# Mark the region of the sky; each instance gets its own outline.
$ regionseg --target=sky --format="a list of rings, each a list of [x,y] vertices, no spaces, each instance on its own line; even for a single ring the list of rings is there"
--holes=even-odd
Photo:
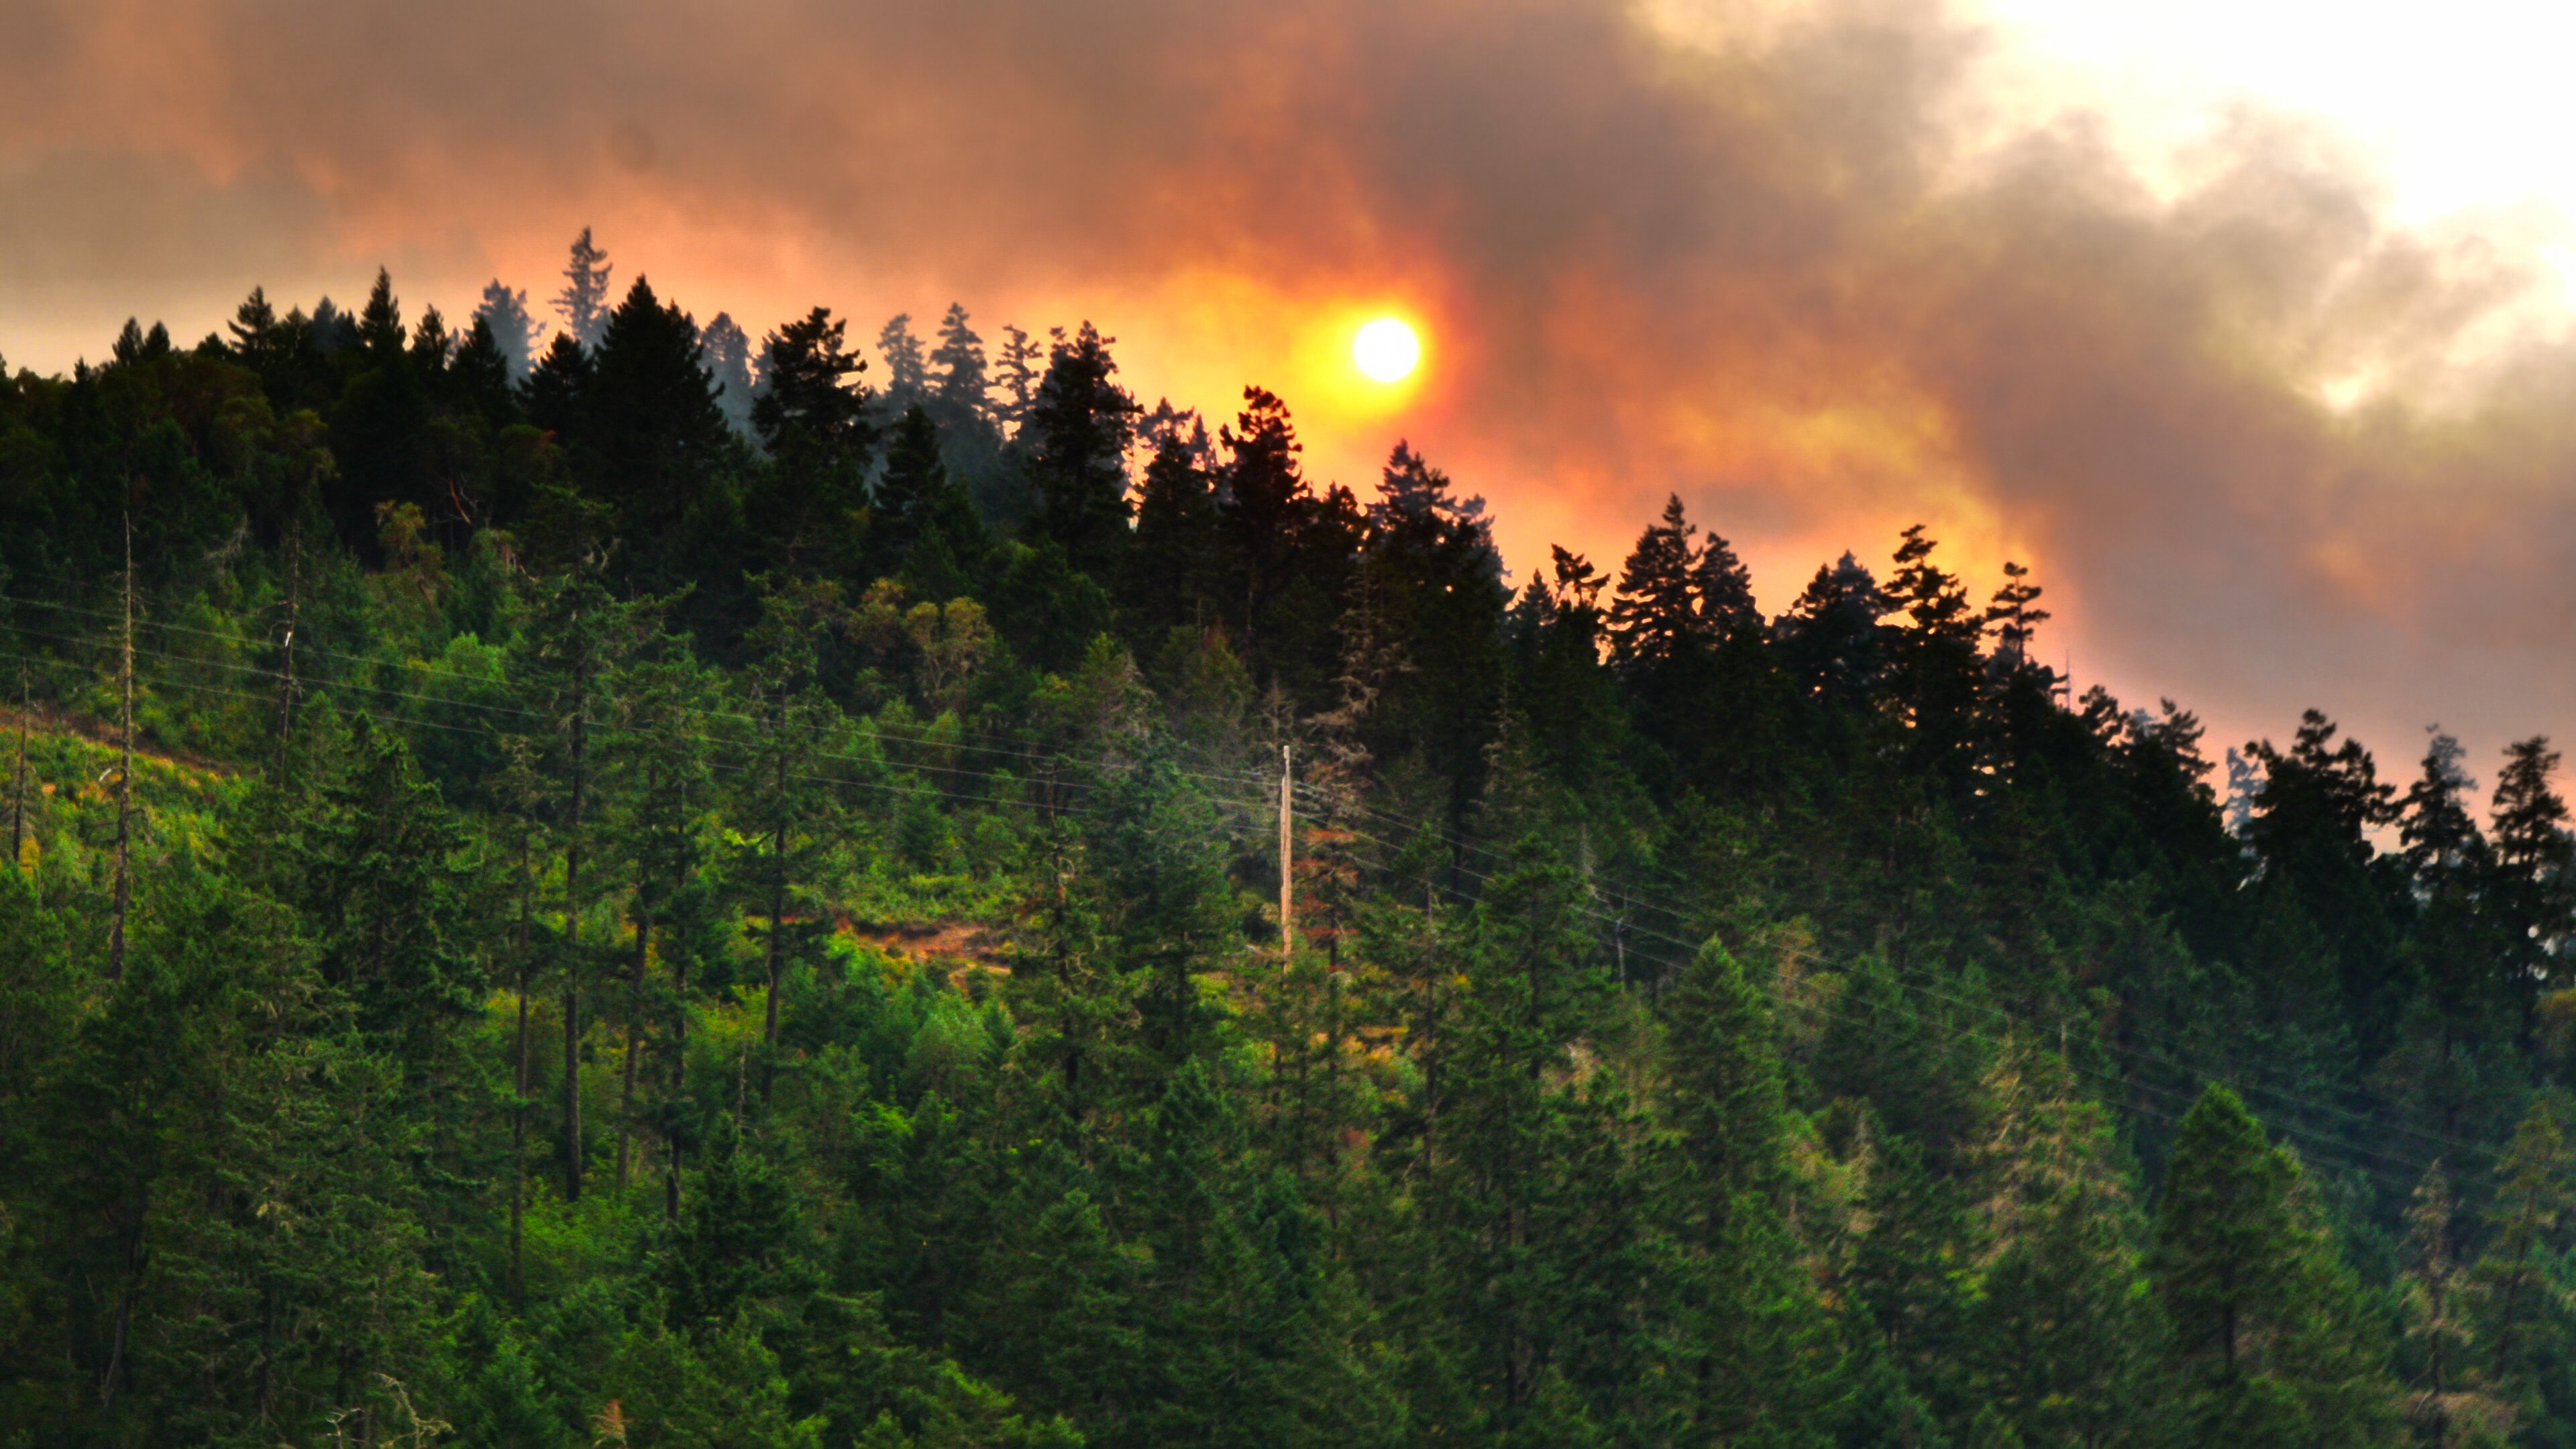
[[[2136,705],[2168,695],[2211,722],[2213,745],[2289,735],[2303,706],[2323,708],[2407,776],[2433,722],[2462,737],[2482,778],[2509,737],[2576,734],[2576,362],[2568,278],[2576,251],[2576,96],[2551,73],[2571,23],[2488,0],[2423,9],[2281,0],[1405,0],[952,0],[939,6],[823,0],[529,0],[376,7],[301,0],[0,0],[0,359],[49,372],[100,354],[128,314],[202,336],[256,283],[279,301],[358,300],[381,264],[408,306],[462,315],[493,276],[545,299],[579,228],[703,320],[726,310],[754,334],[822,302],[866,333],[900,310],[924,329],[955,300],[985,333],[1097,321],[1138,394],[1229,419],[1247,382],[1273,388],[1296,410],[1310,475],[1366,488],[1399,436],[1494,505],[1507,558],[1522,576],[1558,542],[1614,568],[1669,493],[1739,546],[1773,610],[1846,547],[1882,570],[1899,528],[1922,521],[1982,593],[2008,557],[2032,564],[2055,612],[2040,649]],[[1384,312],[1418,326],[1424,366],[1404,387],[1370,384],[1349,365],[1349,333]]]

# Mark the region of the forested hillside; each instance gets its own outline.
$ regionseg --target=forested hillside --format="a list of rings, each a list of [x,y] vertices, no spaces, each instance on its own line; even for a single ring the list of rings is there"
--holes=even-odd
[[[1131,398],[1092,327],[985,348],[964,310],[861,343],[822,309],[751,340],[608,275],[585,234],[551,346],[497,284],[469,326],[404,312],[385,278],[356,314],[246,302],[229,331],[188,349],[131,325],[103,365],[0,381],[0,772],[13,868],[0,880],[0,1445],[965,1446],[2147,1446],[2576,1444],[2569,829],[2544,739],[2474,762],[2444,737],[2392,776],[2320,714],[2249,746],[2232,789],[2189,711],[2069,693],[2033,644],[2047,617],[2030,574],[1974,599],[1919,528],[1875,566],[1846,553],[1767,619],[1734,552],[1672,505],[1614,568],[1561,552],[1510,587],[1478,501],[1399,443],[1372,498],[1305,476],[1288,403],[1254,387],[1218,425]]]

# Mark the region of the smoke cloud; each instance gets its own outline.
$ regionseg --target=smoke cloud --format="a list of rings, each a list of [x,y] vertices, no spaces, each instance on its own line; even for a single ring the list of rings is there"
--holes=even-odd
[[[1225,416],[1245,381],[1275,387],[1297,408],[1314,473],[1361,485],[1399,433],[1499,506],[1506,550],[1523,569],[1559,540],[1613,567],[1669,490],[1742,545],[1775,609],[1833,552],[1882,558],[1902,525],[1923,520],[1982,584],[2006,556],[2033,562],[2058,614],[2039,647],[2139,701],[2171,693],[2234,737],[2285,733],[2306,704],[2337,714],[2402,774],[2434,719],[2486,757],[2510,734],[2576,731],[2576,368],[2538,251],[2497,217],[2443,232],[2393,228],[2365,167],[2307,127],[2246,114],[2148,181],[2083,115],[2030,115],[1995,90],[1977,29],[1917,4],[1728,5],[1612,0],[1198,0],[536,4],[110,3],[0,2],[0,353],[43,367],[100,352],[125,312],[160,308],[183,337],[213,326],[253,281],[280,298],[357,293],[381,261],[407,297],[462,313],[494,273],[543,297],[571,233],[592,224],[619,266],[698,311],[776,320],[820,300],[873,323],[965,299],[982,327],[1100,321],[1139,391]],[[1394,399],[1359,388],[1337,354],[1347,324],[1382,307],[1417,318],[1429,345],[1420,387]]]

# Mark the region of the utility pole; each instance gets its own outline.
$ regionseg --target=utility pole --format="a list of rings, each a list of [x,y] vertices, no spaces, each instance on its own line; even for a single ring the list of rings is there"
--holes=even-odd
[[[291,711],[296,685],[293,651],[300,610],[300,520],[291,533],[290,563],[283,643],[283,654],[278,712],[278,734],[273,779],[282,788],[286,778],[291,721]]]
[[[1293,959],[1292,871],[1292,819],[1291,812],[1293,785],[1291,745],[1282,743],[1282,772],[1279,799],[1279,910],[1283,965]]]
[[[124,571],[123,575],[120,686],[120,766],[118,776],[113,905],[109,949],[108,979],[120,982],[124,974],[126,950],[126,923],[130,900],[130,821],[133,715],[133,639],[134,579],[131,540],[131,502],[124,515]]]

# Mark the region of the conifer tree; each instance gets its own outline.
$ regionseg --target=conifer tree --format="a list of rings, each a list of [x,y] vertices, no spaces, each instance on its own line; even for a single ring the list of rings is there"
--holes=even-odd
[[[1608,619],[1608,633],[1615,658],[1624,666],[1643,669],[1676,663],[1700,644],[1701,620],[1695,606],[1692,538],[1698,530],[1686,521],[1679,495],[1671,495],[1659,523],[1646,529],[1623,568]]]
[[[542,327],[527,310],[527,294],[524,289],[512,289],[496,278],[486,283],[474,316],[486,325],[507,366],[507,377],[514,382],[525,375],[538,356],[536,344]]]
[[[2539,987],[2562,985],[2567,944],[2576,928],[2576,841],[2568,829],[2569,809],[2550,783],[2561,759],[2545,737],[2537,736],[2509,745],[2491,802],[2491,849],[2496,871],[2497,923],[2506,944],[2506,976],[2523,1009],[2526,1050],[2531,1040],[2533,1014]]]
[[[778,1065],[782,998],[793,956],[824,928],[821,922],[790,923],[787,912],[811,883],[839,810],[837,775],[819,767],[839,741],[838,714],[815,686],[818,645],[842,614],[838,590],[832,583],[763,579],[759,620],[744,641],[754,662],[747,681],[751,694],[732,805],[740,830],[740,877],[749,906],[765,920],[762,953],[766,993],[763,1010],[761,1090],[765,1099]]]
[[[1111,342],[1086,321],[1071,338],[1059,334],[1050,351],[1048,369],[1029,406],[1023,440],[1040,497],[1037,526],[1065,550],[1075,568],[1114,577],[1114,565],[1131,515],[1126,456],[1133,441],[1134,418],[1140,410],[1133,397],[1113,381],[1117,366],[1108,349]]]
[[[516,421],[518,408],[513,382],[526,368],[505,354],[487,319],[477,314],[455,352],[451,372],[451,393],[488,425],[498,429]]]
[[[689,653],[686,640],[667,636],[652,640],[609,681],[610,713],[604,723],[603,816],[629,887],[628,918],[633,937],[627,977],[616,1180],[621,1191],[628,1181],[631,1150],[644,1113],[638,1086],[648,1019],[647,978],[657,927],[670,981],[672,1031],[661,1050],[676,1063],[685,1062],[689,954],[698,943],[689,939],[689,907],[702,886],[703,865],[700,822],[713,803],[713,783],[707,747],[711,684]],[[675,1189],[681,1144],[675,1131],[666,1145],[667,1183]]]
[[[2005,1425],[2028,1444],[2151,1445],[2163,1442],[2162,1397],[2154,1370],[2162,1352],[2156,1307],[2147,1294],[2141,1254],[2145,1226],[2114,1143],[2114,1124],[2100,1104],[2081,1097],[2072,1068],[2017,1044],[1998,1061],[1986,1082],[1990,1125],[1975,1151],[1988,1239],[1969,1365],[1976,1391]]]
[[[2030,666],[2029,650],[2039,624],[2051,617],[2049,611],[2033,607],[2045,590],[2028,582],[2029,568],[2009,560],[2003,566],[2007,581],[1998,588],[1985,612],[1984,622],[1994,633],[1997,643],[1995,662],[2001,670],[2017,671]]]
[[[2329,1446],[2397,1443],[2395,1387],[2387,1376],[2385,1347],[2315,1210],[2300,1164],[2287,1148],[2272,1145],[2232,1091],[2212,1084],[2178,1128],[2149,1268],[2172,1331],[2167,1367],[2180,1410],[2199,1442]]]
[[[1034,402],[1038,382],[1042,374],[1038,364],[1046,358],[1045,349],[1032,341],[1029,333],[1015,326],[1005,325],[1005,340],[995,363],[994,388],[1002,395],[992,404],[996,418],[1015,433],[1024,426]]]
[[[1300,530],[1313,504],[1313,495],[1295,456],[1302,451],[1285,403],[1264,389],[1247,387],[1244,407],[1233,427],[1220,429],[1220,439],[1231,455],[1220,478],[1225,534],[1242,573],[1240,622],[1248,645],[1264,644],[1271,600],[1286,588]]]
[[[789,569],[837,571],[855,562],[851,554],[861,527],[857,514],[867,503],[866,476],[878,439],[868,388],[857,379],[867,365],[845,346],[845,322],[817,306],[808,315],[768,335],[764,343],[764,389],[753,406],[753,423],[771,456],[761,507],[766,533]]]
[[[579,1050],[585,1027],[581,1012],[587,967],[581,927],[595,884],[583,874],[595,821],[596,737],[608,703],[607,682],[628,644],[632,606],[618,603],[593,576],[575,572],[539,582],[517,669],[530,707],[548,730],[547,751],[561,776],[561,819],[556,833],[563,859],[560,925],[555,944],[561,976],[561,1167],[565,1201],[578,1201],[585,1173]]]
[[[2395,787],[2379,781],[2370,752],[2354,739],[2335,744],[2336,725],[2314,709],[2305,711],[2289,751],[2276,750],[2268,740],[2251,744],[2246,752],[2262,766],[2262,784],[2255,794],[2248,836],[2263,860],[2262,903],[2295,934],[2314,933],[2343,987],[2342,1013],[2365,1056],[2382,1050],[2395,1020],[2391,1001],[2394,918],[2404,909],[2395,889],[2403,879],[2395,870],[2373,868],[2377,855],[2369,832],[2396,820]]]
[[[2403,1274],[2406,1338],[2424,1362],[2424,1388],[2411,1402],[2412,1417],[2427,1430],[2436,1446],[2451,1445],[2464,1408],[2472,1422],[2483,1417],[2474,1398],[2461,1392],[2473,1347],[2461,1291],[2465,1285],[2457,1247],[2456,1203],[2438,1160],[2420,1180],[2406,1213],[2408,1262]]]
[[[1880,620],[1896,606],[1879,589],[1868,569],[1847,551],[1836,564],[1821,567],[1776,626],[1783,660],[1793,679],[1818,699],[1849,705],[1865,699],[1876,689],[1886,655]]]
[[[599,347],[609,320],[610,277],[613,269],[609,264],[607,253],[593,244],[591,228],[585,226],[570,248],[565,272],[566,286],[554,299],[553,306],[564,321],[566,333],[576,345],[586,350]]]
[[[736,432],[748,434],[752,431],[755,396],[748,337],[727,312],[719,312],[703,330],[701,342],[705,360],[718,389],[720,407]]]
[[[931,395],[939,407],[944,421],[955,427],[982,423],[987,416],[989,383],[982,339],[969,325],[969,315],[961,304],[952,303],[938,329],[939,346],[929,353],[928,364],[937,370],[932,378]]]
[[[2564,1290],[2556,1270],[2552,1245],[2576,1205],[2576,1152],[2566,1140],[2559,1103],[2545,1095],[2535,1100],[2520,1122],[2495,1172],[2498,1185],[2489,1215],[2490,1236],[2472,1275],[2473,1314],[2489,1380],[2513,1399],[2529,1399],[2541,1375],[2539,1369],[2564,1342],[2565,1318],[2549,1301]]]
[[[529,421],[541,430],[559,435],[570,435],[581,426],[594,372],[591,358],[569,332],[558,332],[544,355],[521,382],[523,402]]]
[[[1217,514],[1212,482],[1183,439],[1168,433],[1158,442],[1144,472],[1139,491],[1135,532],[1121,588],[1121,601],[1132,619],[1175,625],[1207,621],[1220,598],[1215,570]]]
[[[1791,1444],[1820,1441],[1837,1369],[1822,1311],[1803,1266],[1790,1215],[1795,1189],[1789,1157],[1792,1133],[1771,1002],[1722,943],[1711,939],[1681,974],[1665,1007],[1663,1094],[1657,1117],[1673,1137],[1673,1160],[1659,1194],[1678,1249],[1672,1371],[1680,1383],[1682,1439],[1695,1442]]]
[[[733,438],[717,402],[714,379],[701,358],[700,338],[690,315],[660,301],[641,275],[600,331],[592,369],[582,393],[578,439],[589,466],[591,492],[615,508],[631,571],[678,586],[683,552],[693,543],[681,526],[713,496]]]
[[[966,596],[987,565],[992,543],[974,503],[952,479],[943,458],[939,432],[924,408],[908,408],[889,438],[884,467],[875,483],[869,549],[881,572],[887,565],[899,568],[907,586],[928,600],[954,600]]]
[[[886,367],[885,400],[889,408],[909,407],[930,395],[928,365],[922,341],[911,329],[911,313],[900,313],[888,320],[881,329],[876,345]]]
[[[1742,629],[1758,627],[1760,621],[1753,597],[1749,570],[1737,556],[1729,542],[1712,531],[1705,534],[1691,571],[1690,586],[1693,607],[1703,629],[1719,639]]]

